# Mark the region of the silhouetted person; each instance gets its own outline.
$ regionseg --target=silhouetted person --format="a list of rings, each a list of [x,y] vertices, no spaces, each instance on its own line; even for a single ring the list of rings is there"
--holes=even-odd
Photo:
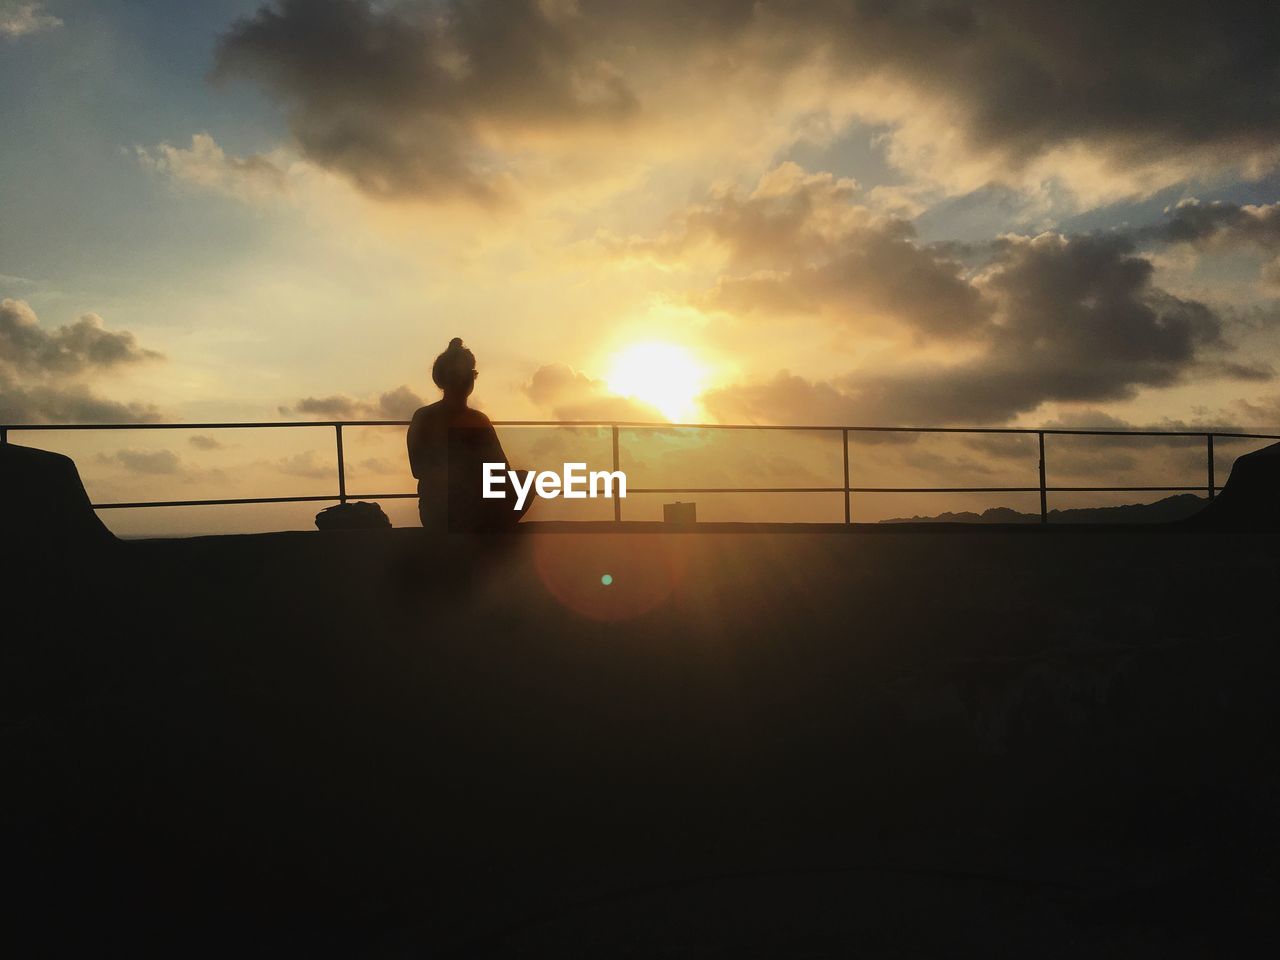
[[[433,363],[432,379],[443,392],[442,400],[416,410],[407,433],[407,445],[412,474],[418,479],[419,513],[423,528],[461,532],[504,529],[513,526],[529,508],[533,499],[532,491],[521,510],[513,509],[515,496],[508,481],[501,486],[508,496],[502,499],[482,498],[483,464],[489,462],[502,463],[504,471],[510,468],[493,426],[485,414],[466,406],[476,378],[475,356],[455,337]]]

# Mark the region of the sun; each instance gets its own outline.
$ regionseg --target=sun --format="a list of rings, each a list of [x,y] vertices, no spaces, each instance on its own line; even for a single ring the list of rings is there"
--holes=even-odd
[[[670,421],[677,422],[692,419],[697,413],[697,398],[703,389],[706,371],[691,352],[683,347],[668,342],[645,342],[629,346],[615,355],[605,381],[611,392],[640,401],[655,408]]]

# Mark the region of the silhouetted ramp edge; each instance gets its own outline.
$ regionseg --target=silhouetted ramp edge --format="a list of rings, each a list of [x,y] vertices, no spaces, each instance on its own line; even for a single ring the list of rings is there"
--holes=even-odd
[[[1236,530],[1257,529],[1280,530],[1280,442],[1237,457],[1226,483],[1217,497],[1188,521],[1189,525],[1200,527],[1222,527]]]
[[[76,545],[92,546],[112,542],[116,539],[95,513],[73,460],[65,455],[6,442],[0,444],[0,534],[8,544],[19,544],[26,548],[62,549]]]

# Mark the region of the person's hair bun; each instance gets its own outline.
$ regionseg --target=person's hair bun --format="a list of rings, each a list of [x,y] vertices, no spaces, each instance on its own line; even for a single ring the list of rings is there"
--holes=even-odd
[[[456,337],[451,339],[446,350],[437,357],[432,367],[432,380],[443,389],[450,384],[462,387],[470,385],[474,380],[474,370],[475,358],[473,353],[463,345],[462,338]]]

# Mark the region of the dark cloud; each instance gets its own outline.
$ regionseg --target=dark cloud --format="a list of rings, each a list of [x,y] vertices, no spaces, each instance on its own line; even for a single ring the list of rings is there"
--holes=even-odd
[[[1280,67],[1270,45],[1280,22],[1280,7],[1251,0],[1194,0],[1175,9],[1098,0],[1061,4],[997,0],[970,3],[918,0],[909,3],[854,3],[841,35],[845,54],[862,70],[878,65],[906,77],[915,87],[955,103],[958,123],[974,143],[1006,150],[1015,158],[1029,159],[1048,149],[1083,141],[1106,145],[1124,157],[1163,160],[1172,150],[1206,148],[1234,161],[1249,150],[1272,151],[1280,137],[1280,114],[1274,109],[1280,89]]]
[[[1153,264],[1137,252],[1136,238],[1123,234],[1009,236],[964,250],[965,264],[951,257],[956,245],[940,248],[918,244],[909,225],[858,206],[856,184],[785,164],[766,174],[748,196],[728,188],[677,215],[671,227],[656,238],[605,241],[616,254],[676,260],[698,243],[713,242],[725,250],[728,266],[712,290],[694,299],[742,316],[816,315],[866,331],[897,323],[913,333],[917,343],[956,342],[971,358],[954,364],[931,362],[865,370],[823,385],[785,374],[771,382],[711,393],[707,405],[722,418],[798,422],[921,424],[1004,422],[1047,401],[1093,403],[1131,398],[1139,388],[1172,386],[1191,377],[1264,381],[1275,376],[1269,364],[1231,357],[1222,317],[1208,304],[1175,296],[1155,285]]]
[[[739,314],[823,315],[862,325],[887,318],[934,337],[966,336],[989,318],[990,308],[978,290],[964,278],[962,265],[939,249],[916,244],[912,226],[900,219],[879,216],[860,204],[856,184],[824,173],[808,174],[791,162],[767,172],[749,195],[732,188],[715,191],[708,200],[678,214],[669,230],[654,239],[604,240],[605,247],[616,255],[674,261],[699,244],[712,243],[724,248],[728,258],[727,271],[710,292],[694,299],[699,306]]]
[[[1222,320],[1209,305],[1171,295],[1152,284],[1152,263],[1136,255],[1130,241],[1117,235],[1067,237],[1047,233],[1037,238],[1007,238],[986,270],[976,281],[993,304],[992,318],[973,333],[981,350],[975,358],[952,365],[930,364],[860,372],[825,385],[782,374],[770,383],[729,388],[708,395],[707,406],[722,417],[744,416],[781,422],[887,423],[892,424],[999,423],[1035,409],[1044,402],[1089,403],[1128,399],[1143,387],[1167,387],[1193,376],[1245,375],[1248,379],[1270,378],[1264,367],[1224,363],[1220,355],[1230,348],[1222,336]]]
[[[19,383],[0,369],[0,422],[13,423],[118,423],[153,422],[161,419],[160,411],[154,405],[135,403],[121,403],[102,398],[94,393],[85,384]]]
[[[1193,198],[1182,201],[1166,211],[1167,217],[1159,223],[1138,229],[1134,234],[1136,239],[1175,243],[1228,246],[1253,245],[1265,250],[1280,250],[1280,203],[1265,205],[1240,205],[1223,202],[1203,203]]]
[[[285,106],[293,134],[304,154],[316,162],[347,175],[363,190],[381,196],[463,194],[482,201],[496,200],[495,159],[486,142],[488,133],[552,132],[574,127],[623,120],[634,112],[637,103],[628,88],[602,58],[584,52],[580,18],[534,0],[479,0],[446,4],[374,5],[358,0],[283,0],[235,23],[218,43],[215,78],[246,77],[256,81]]]
[[[1280,139],[1280,64],[1271,48],[1280,26],[1280,7],[1260,0],[1191,0],[1174,8],[1099,0],[1063,4],[1000,0],[902,0],[898,2],[815,0],[773,5],[743,2],[697,5],[702,16],[722,26],[724,36],[772,37],[781,62],[809,62],[818,48],[831,57],[845,78],[890,77],[912,88],[927,101],[949,107],[948,119],[973,152],[998,151],[1018,165],[1055,148],[1085,144],[1103,148],[1120,160],[1166,161],[1181,151],[1204,152],[1210,160],[1235,165],[1251,154],[1273,153]],[[622,5],[615,1],[600,5],[612,11]],[[643,4],[650,18],[662,14]]]
[[[534,404],[547,410],[557,419],[572,420],[662,421],[666,419],[657,409],[636,400],[611,394],[603,381],[591,378],[563,363],[554,363],[540,366],[522,390]]]
[[[84,381],[127,365],[161,357],[160,353],[140,347],[131,332],[106,330],[101,318],[94,314],[85,314],[74,323],[49,331],[41,327],[33,310],[24,300],[0,299],[0,422],[135,422],[160,419],[157,409],[149,404],[120,403],[97,396]]]
[[[159,353],[139,347],[133,335],[126,331],[107,331],[101,318],[95,314],[85,314],[73,323],[48,332],[41,327],[34,312],[25,301],[6,299],[0,301],[0,364],[20,374],[78,374],[161,357]]]
[[[424,404],[424,400],[406,385],[402,385],[392,390],[384,393],[375,399],[361,399],[342,394],[337,394],[324,397],[304,397],[291,406],[278,407],[281,416],[299,416],[325,420],[406,420],[411,418],[415,410]]]
[[[785,162],[766,172],[749,194],[733,186],[718,186],[709,191],[707,199],[673,215],[668,229],[657,238],[602,238],[603,245],[614,254],[655,258],[662,260],[676,258],[701,243],[713,242],[726,248],[732,268],[739,272],[832,259],[877,219],[866,207],[858,205],[862,193],[856,181],[824,172],[810,173],[794,162]],[[898,221],[886,221],[886,231],[895,239],[908,239],[912,228]]]
[[[1168,210],[1165,220],[1136,230],[1132,234],[1139,241],[1169,244],[1188,244],[1199,249],[1216,250],[1256,249],[1270,257],[1262,266],[1261,277],[1266,282],[1280,286],[1280,203],[1265,205],[1240,205],[1223,202],[1203,203],[1195,199],[1187,199]]]
[[[189,438],[190,445],[202,451],[210,451],[224,448],[224,443],[211,436],[207,435],[194,435]]]
[[[897,235],[899,231],[892,226],[865,230],[838,256],[821,264],[796,267],[781,273],[721,278],[714,289],[697,301],[702,306],[744,315],[756,312],[793,314],[826,313],[854,322],[865,322],[868,318],[887,317],[903,322],[918,332],[938,337],[964,336],[984,321],[990,311],[977,290],[959,276],[957,264],[945,260]]]
[[[797,0],[788,3],[601,0],[454,0],[448,3],[371,4],[362,0],[282,0],[232,25],[217,47],[215,76],[253,78],[286,108],[294,135],[305,154],[378,195],[461,193],[493,199],[494,135],[527,132],[543,135],[636,115],[651,77],[679,72],[697,86],[782,91],[792,73],[822,64],[833,92],[871,80],[912,92],[917,101],[946,119],[953,141],[969,156],[992,157],[1015,169],[1056,149],[1093,148],[1118,165],[1194,161],[1205,167],[1274,166],[1280,137],[1280,65],[1271,48],[1280,28],[1280,6],[1258,0],[1191,0],[1172,8],[1097,0],[1060,4],[1004,0]],[[646,110],[680,108],[645,102]],[[904,99],[898,121],[910,115]]]
[[[986,333],[995,366],[1032,368],[1053,376],[1053,400],[1113,399],[1111,383],[1124,383],[1119,396],[1125,396],[1128,385],[1167,386],[1197,360],[1197,349],[1221,345],[1221,320],[1209,307],[1196,301],[1179,299],[1154,286],[1152,263],[1134,254],[1132,246],[1122,238],[1047,234],[1034,239],[1008,239],[984,279],[984,287],[999,302],[999,315]]]

